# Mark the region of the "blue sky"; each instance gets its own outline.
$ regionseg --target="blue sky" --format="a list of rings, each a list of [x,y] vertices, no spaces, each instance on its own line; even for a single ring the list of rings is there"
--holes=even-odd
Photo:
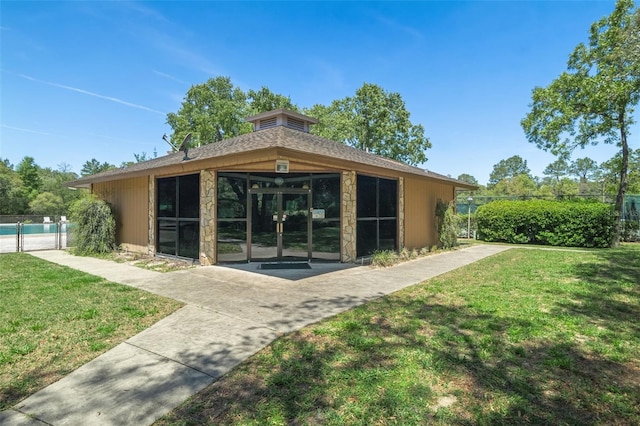
[[[535,176],[556,158],[528,143],[519,122],[527,112],[533,87],[547,85],[565,69],[568,56],[579,42],[586,42],[590,24],[613,11],[613,1],[449,2],[70,2],[1,1],[0,10],[0,156],[16,164],[25,156],[32,156],[40,166],[56,168],[65,162],[78,174],[84,162],[93,158],[115,164],[134,160],[133,153],[162,154],[169,148],[160,137],[171,130],[166,124],[166,113],[177,111],[189,87],[218,75],[229,76],[234,84],[245,90],[267,86],[274,92],[287,95],[301,108],[353,95],[364,82],[378,84],[386,90],[402,94],[413,123],[421,123],[432,144],[424,168],[456,177],[467,172],[486,184],[494,164],[515,154],[524,158]],[[617,147],[604,145],[575,152],[574,159],[587,156],[601,163],[614,156]],[[637,128],[632,129],[630,146],[638,148]]]

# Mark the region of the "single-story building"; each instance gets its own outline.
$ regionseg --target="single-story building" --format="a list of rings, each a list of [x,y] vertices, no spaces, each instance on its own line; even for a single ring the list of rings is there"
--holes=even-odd
[[[476,189],[473,185],[328,140],[309,133],[309,129],[317,120],[295,112],[279,109],[247,118],[254,126],[254,132],[195,148],[78,179],[69,186],[88,188],[96,195],[110,204],[116,217],[118,243],[126,250],[195,259],[204,265],[229,262],[284,261],[333,261],[352,262],[377,250],[430,247],[438,242],[435,218],[436,200],[453,201],[457,189]]]

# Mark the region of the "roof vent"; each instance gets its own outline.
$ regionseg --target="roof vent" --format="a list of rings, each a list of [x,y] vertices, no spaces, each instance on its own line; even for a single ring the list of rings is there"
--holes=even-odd
[[[277,118],[275,117],[271,117],[269,118],[263,119],[258,122],[260,129],[275,127],[278,125],[277,122]]]
[[[309,133],[311,124],[316,124],[318,120],[290,110],[282,109],[278,109],[272,111],[266,112],[250,117],[246,118],[246,121],[254,124],[254,131],[257,131],[278,126],[284,126],[296,130]]]
[[[305,121],[290,117],[287,117],[287,127],[301,131],[305,131]]]

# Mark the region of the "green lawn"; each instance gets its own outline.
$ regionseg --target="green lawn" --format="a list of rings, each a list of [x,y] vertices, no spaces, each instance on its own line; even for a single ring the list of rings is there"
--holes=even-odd
[[[23,253],[0,254],[0,410],[8,408],[43,387],[58,380],[75,369],[151,325],[175,310],[182,305],[177,302],[118,284],[62,266],[56,265]]]
[[[640,244],[610,250],[578,251],[555,251],[536,249],[513,249],[373,302],[281,338],[157,423],[161,424],[363,424],[503,424],[640,425]]]

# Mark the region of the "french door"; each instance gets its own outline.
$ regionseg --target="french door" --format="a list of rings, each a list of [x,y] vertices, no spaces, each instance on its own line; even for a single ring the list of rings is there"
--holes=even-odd
[[[250,217],[248,229],[248,258],[252,261],[305,261],[311,259],[311,218],[309,213],[311,202],[311,191],[307,189],[265,188],[249,189],[250,203]]]

